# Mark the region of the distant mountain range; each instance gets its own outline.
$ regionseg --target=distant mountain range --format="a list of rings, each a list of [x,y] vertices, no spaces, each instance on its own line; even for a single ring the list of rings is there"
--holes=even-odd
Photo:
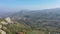
[[[60,13],[60,8],[55,8],[57,9],[50,9],[38,10],[25,10],[17,11],[17,12],[18,13],[22,12],[26,14],[27,12],[27,15],[30,11],[30,13],[33,12],[45,12],[43,13],[49,12]],[[5,11],[1,11],[0,9],[0,17],[3,16],[11,14],[16,13],[16,12],[11,11],[12,12]]]

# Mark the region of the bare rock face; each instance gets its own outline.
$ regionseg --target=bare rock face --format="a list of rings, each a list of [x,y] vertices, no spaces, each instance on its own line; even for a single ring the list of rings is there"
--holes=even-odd
[[[0,29],[0,33],[2,34],[6,34],[6,32]]]
[[[2,25],[0,25],[0,30],[2,27]]]
[[[5,20],[9,23],[13,23],[13,22],[10,17],[6,17]]]
[[[9,24],[7,22],[3,21],[1,21],[1,24],[5,24],[3,25]]]

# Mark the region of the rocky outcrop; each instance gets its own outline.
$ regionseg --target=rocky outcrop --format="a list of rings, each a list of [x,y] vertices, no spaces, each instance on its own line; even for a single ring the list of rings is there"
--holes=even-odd
[[[0,34],[6,34],[6,32],[0,29]]]
[[[9,24],[7,22],[3,21],[1,21],[1,24],[5,24],[3,25]]]
[[[7,26],[9,24],[13,23],[13,22],[10,17],[5,17],[7,18],[1,18],[0,21],[0,34],[6,34],[6,31],[4,31],[8,29]],[[6,26],[5,27],[5,25],[6,25]],[[7,30],[7,32],[8,32],[8,31]]]
[[[0,30],[2,27],[2,25],[0,25]]]
[[[3,26],[1,24],[0,27],[0,34],[6,34],[6,32],[1,29]],[[4,27],[4,28],[5,28],[6,27]]]
[[[6,17],[5,20],[9,23],[13,23],[13,22],[10,17]]]

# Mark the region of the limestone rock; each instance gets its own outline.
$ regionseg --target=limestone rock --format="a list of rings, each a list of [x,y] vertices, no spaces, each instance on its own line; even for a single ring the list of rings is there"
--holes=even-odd
[[[0,22],[5,25],[8,24],[7,22],[3,21]]]
[[[13,23],[13,22],[10,17],[6,17],[5,20],[9,23]]]
[[[2,34],[6,34],[6,32],[0,29],[0,33]]]

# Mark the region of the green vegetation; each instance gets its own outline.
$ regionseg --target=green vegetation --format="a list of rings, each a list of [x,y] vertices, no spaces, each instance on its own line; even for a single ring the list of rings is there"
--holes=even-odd
[[[14,17],[11,17],[11,18],[14,23],[12,24],[9,23],[9,24],[4,25],[0,23],[2,26],[4,27],[0,28],[5,31],[6,31],[7,34],[15,34],[17,32],[22,32],[24,34],[49,34],[50,31],[51,34],[58,33],[60,32],[60,15],[59,17],[60,13],[57,17],[56,15],[58,14],[53,14],[41,12],[37,11],[39,12],[33,12],[23,13],[25,14],[21,13],[21,15],[19,11],[19,13],[14,13],[16,14],[12,15]],[[2,21],[6,21],[3,19],[4,18],[0,19],[0,22]],[[2,28],[5,27],[7,28],[7,29]],[[13,18],[14,18],[14,19],[13,20]],[[21,18],[21,19],[20,20],[20,18]]]

